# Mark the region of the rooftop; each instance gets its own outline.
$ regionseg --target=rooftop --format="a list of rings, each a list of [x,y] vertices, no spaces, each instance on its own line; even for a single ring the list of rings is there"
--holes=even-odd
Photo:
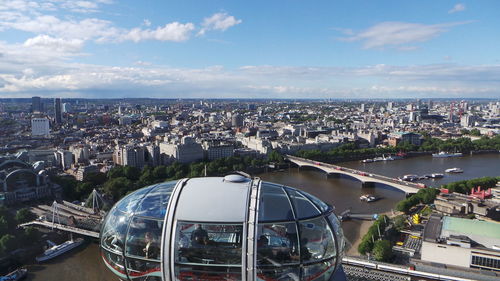
[[[443,224],[443,230],[451,231],[468,235],[477,235],[496,239],[500,239],[500,223],[496,223],[484,221],[476,220],[465,219],[452,217],[444,217]]]

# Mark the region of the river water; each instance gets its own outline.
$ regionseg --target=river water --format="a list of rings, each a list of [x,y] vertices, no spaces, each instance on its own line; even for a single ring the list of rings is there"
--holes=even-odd
[[[385,186],[377,185],[373,188],[362,188],[360,182],[349,178],[326,178],[325,173],[315,170],[309,170],[293,168],[280,172],[272,172],[259,175],[261,179],[298,188],[310,193],[335,206],[337,214],[349,208],[352,212],[369,214],[376,213],[390,212],[396,203],[405,197],[404,193]],[[436,180],[426,180],[420,181],[426,185],[437,187],[443,184],[460,180],[488,176],[500,176],[500,154],[487,154],[483,155],[467,156],[456,158],[434,158],[426,156],[394,161],[370,163],[365,164],[358,162],[347,162],[339,165],[396,178],[405,174],[415,174],[420,175],[434,173],[444,173],[445,169],[456,167],[462,168],[465,172],[461,174],[445,174],[444,178]],[[73,252],[43,264],[29,266],[29,275],[27,280],[46,281],[50,280],[63,281],[116,281],[117,279],[104,265],[100,257],[99,248],[97,242],[90,242]],[[360,221],[348,221],[343,223],[344,232],[348,241],[353,241],[359,235]],[[373,194],[383,199],[372,203],[360,202],[359,196],[366,193]]]

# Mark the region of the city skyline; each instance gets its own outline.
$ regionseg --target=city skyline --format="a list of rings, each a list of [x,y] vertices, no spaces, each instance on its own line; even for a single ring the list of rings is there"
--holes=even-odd
[[[229,1],[202,3],[191,1],[177,1],[140,3],[108,0],[82,1],[50,0],[34,2],[20,0],[0,3],[0,30],[3,39],[0,43],[0,98],[10,98],[39,96],[43,98],[255,98],[299,99],[310,98],[354,99],[397,98],[500,98],[500,56],[495,49],[500,40],[495,34],[500,22],[495,13],[500,6],[496,1],[415,1],[402,3],[390,1],[369,2],[365,1],[300,3],[296,2],[269,2],[236,3]]]

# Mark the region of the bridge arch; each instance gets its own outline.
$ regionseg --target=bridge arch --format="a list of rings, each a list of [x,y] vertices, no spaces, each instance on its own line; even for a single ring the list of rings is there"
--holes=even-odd
[[[20,179],[26,181],[32,186],[39,186],[40,183],[37,175],[33,170],[29,169],[19,169],[11,172],[5,177],[4,182],[3,191],[5,192],[14,191],[16,188],[16,182],[12,183],[12,181],[16,181],[16,179]]]
[[[6,169],[10,167],[16,167],[16,166],[22,169],[28,169],[32,168],[30,164],[27,163],[20,160],[7,160],[1,163],[0,164],[0,170]]]
[[[323,163],[307,159],[286,155],[287,159],[291,162],[295,164],[300,167],[309,167],[317,169],[322,171],[327,174],[340,174],[356,180],[361,182],[363,186],[366,186],[378,184],[389,187],[391,189],[395,189],[403,192],[408,194],[411,193],[416,193],[421,187],[415,184],[406,182],[399,181],[396,179],[388,177],[382,175],[378,175],[353,169],[349,168],[326,163]]]

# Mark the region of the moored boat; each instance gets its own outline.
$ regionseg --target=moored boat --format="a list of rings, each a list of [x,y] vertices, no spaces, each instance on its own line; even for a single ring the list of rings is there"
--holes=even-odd
[[[0,281],[15,281],[23,279],[25,277],[26,277],[28,270],[25,268],[19,268],[14,271],[4,276],[0,276]]]
[[[419,177],[420,176],[411,174],[409,175],[404,175],[404,176],[399,178],[399,180],[406,181],[415,181],[419,179]]]
[[[371,163],[375,161],[372,159],[365,159],[360,162],[365,163]]]
[[[443,174],[439,173],[432,173],[431,176],[431,178],[435,179],[439,178],[443,178],[444,176]]]
[[[436,158],[442,158],[455,157],[459,157],[464,155],[461,153],[449,153],[441,151],[442,152],[432,154],[433,157]]]
[[[384,161],[392,161],[395,159],[390,155],[386,157],[384,154],[382,157],[383,162]]]
[[[82,244],[85,240],[81,238],[79,238],[75,240],[69,240],[61,244],[57,245],[48,240],[47,242],[51,245],[53,245],[53,246],[47,249],[43,254],[36,257],[36,261],[40,262],[48,260],[54,258],[75,248]]]

